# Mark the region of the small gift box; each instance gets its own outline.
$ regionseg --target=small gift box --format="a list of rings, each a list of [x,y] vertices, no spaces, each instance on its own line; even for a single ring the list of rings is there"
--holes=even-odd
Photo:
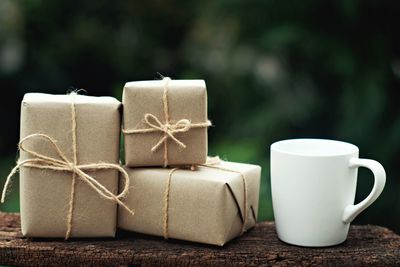
[[[119,199],[127,193],[127,188],[123,189],[121,194],[117,196],[119,175],[121,171],[125,186],[129,186],[129,181],[126,173],[119,165],[120,117],[120,102],[110,97],[91,97],[74,94],[66,95],[54,95],[34,93],[29,93],[24,96],[21,107],[20,158],[17,165],[7,178],[2,197],[3,202],[12,175],[20,168],[20,207],[22,235],[32,237],[110,237],[114,237],[116,228],[117,203],[121,204],[128,209]]]
[[[176,168],[172,169],[158,168],[125,168],[132,180],[132,187],[124,200],[127,205],[135,209],[135,216],[131,216],[125,211],[121,209],[119,213],[118,226],[125,230],[183,240],[192,241],[222,246],[227,242],[255,225],[257,217],[261,167],[254,165],[221,161],[219,164],[210,164],[199,166],[194,170]]]
[[[129,82],[125,84],[123,95],[124,114],[123,114],[125,146],[125,162],[128,167],[197,164],[205,163],[207,156],[207,129],[211,124],[207,119],[207,101],[206,86],[204,80],[172,80],[165,78],[162,80]]]

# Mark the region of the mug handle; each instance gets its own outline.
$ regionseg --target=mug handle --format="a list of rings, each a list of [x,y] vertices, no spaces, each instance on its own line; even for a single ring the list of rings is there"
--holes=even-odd
[[[342,220],[345,224],[352,222],[355,218],[357,216],[375,201],[379,196],[383,190],[386,180],[386,174],[384,169],[382,165],[377,161],[368,159],[352,158],[350,160],[349,167],[352,168],[365,167],[371,170],[374,175],[374,185],[370,193],[364,200],[359,203],[355,205],[348,205],[344,210]]]

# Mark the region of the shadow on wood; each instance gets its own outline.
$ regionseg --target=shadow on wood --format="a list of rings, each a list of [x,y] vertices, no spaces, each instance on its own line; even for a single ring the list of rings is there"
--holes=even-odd
[[[116,239],[73,239],[68,241],[49,239],[31,239],[23,238],[20,232],[19,214],[11,213],[0,213],[0,264],[25,266],[32,265],[88,265],[96,266],[100,265],[115,266],[127,265],[148,266],[193,266],[197,265],[216,266],[257,266],[264,265],[287,266],[299,265],[306,266],[314,265],[355,266],[394,266],[400,264],[400,237],[386,228],[371,225],[351,227],[348,239],[345,243],[334,247],[324,248],[305,248],[288,245],[278,240],[273,222],[262,222],[243,236],[232,241],[224,247],[217,247],[173,240],[164,241],[160,238],[123,232],[119,232]]]

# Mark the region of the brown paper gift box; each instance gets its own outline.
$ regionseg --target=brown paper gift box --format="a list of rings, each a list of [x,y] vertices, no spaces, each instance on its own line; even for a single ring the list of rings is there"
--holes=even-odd
[[[242,177],[239,173],[207,167],[199,167],[194,171],[183,169],[179,169],[174,172],[171,177],[169,196],[168,221],[167,226],[169,238],[212,244],[221,246],[241,233],[243,220],[244,202],[244,185]],[[165,194],[169,174],[171,169],[155,168],[126,168],[132,182],[130,190],[124,202],[135,210],[135,216],[131,216],[120,208],[118,215],[118,227],[125,230],[152,235],[163,236],[165,228],[164,220]],[[243,226],[246,230],[254,226],[256,222],[258,207],[261,167],[254,165],[229,162],[224,161],[215,166],[240,172],[244,175],[247,186],[247,223]]]
[[[165,123],[165,118],[163,100],[164,89],[167,81],[163,80],[129,82],[125,84],[123,92],[123,116],[124,130],[145,129],[149,129],[149,126],[144,121],[146,113],[154,115],[161,123]],[[193,123],[207,123],[207,99],[206,86],[204,80],[170,80],[168,86],[167,98],[168,106],[168,112],[171,124],[183,119],[189,120]],[[206,161],[208,145],[207,142],[207,127],[201,127],[197,128],[191,128],[186,132],[176,133],[173,135],[187,147],[183,149],[174,141],[170,138],[166,141],[167,145],[167,158],[168,165],[201,164]],[[126,165],[130,167],[147,166],[161,166],[165,164],[164,155],[165,149],[163,144],[154,151],[151,150],[163,137],[164,132],[158,131],[145,133],[125,134],[125,159]]]
[[[31,237],[65,237],[67,229],[67,219],[71,190],[72,172],[36,169],[22,166],[20,170],[20,200],[21,226],[23,235]],[[114,163],[119,163],[120,117],[120,102],[110,97],[93,97],[78,95],[74,95],[76,114],[77,160],[79,164],[89,164],[101,162]],[[68,159],[72,159],[71,108],[71,95],[53,95],[34,93],[24,95],[21,108],[21,139],[31,134],[42,133],[52,137],[64,152]],[[91,188],[80,180],[76,179],[71,237],[115,237],[117,208],[115,203],[102,198]],[[117,194],[118,186],[118,173],[114,170],[98,170],[98,171],[87,172],[112,192]],[[47,156],[54,158],[59,158],[50,145],[39,138],[30,140],[26,145],[30,149]],[[31,157],[26,152],[21,151],[21,160]]]

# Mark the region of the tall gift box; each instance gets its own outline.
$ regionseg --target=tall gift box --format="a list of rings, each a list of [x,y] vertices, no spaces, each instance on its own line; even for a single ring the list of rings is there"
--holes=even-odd
[[[20,158],[18,164],[13,172],[20,168],[20,207],[22,232],[24,236],[35,237],[114,237],[116,229],[117,207],[116,202],[120,201],[117,195],[119,174],[123,170],[119,165],[120,119],[120,102],[110,97],[92,97],[74,94],[66,95],[54,95],[34,93],[29,93],[24,96],[21,107],[20,148]]]
[[[129,82],[125,84],[123,92],[123,101],[124,109],[123,120],[124,126],[125,160],[127,167],[197,164],[205,163],[207,155],[207,129],[211,124],[207,119],[207,101],[206,86],[204,80],[172,80],[165,78],[161,80]]]
[[[125,230],[183,240],[192,241],[222,246],[230,240],[254,226],[256,222],[258,207],[261,168],[255,165],[236,163],[223,161],[216,165],[200,166],[195,170],[184,169],[146,168],[125,168],[132,179],[132,185],[127,196],[124,200],[127,205],[135,209],[135,216],[131,216],[121,208],[119,213],[118,226]]]

